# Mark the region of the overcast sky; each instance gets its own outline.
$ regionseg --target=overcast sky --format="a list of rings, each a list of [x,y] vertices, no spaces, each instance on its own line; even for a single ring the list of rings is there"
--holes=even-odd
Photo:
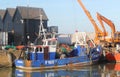
[[[59,33],[66,33],[66,34],[70,33],[74,33],[76,29],[77,30],[83,32],[94,32],[94,28],[78,3],[77,0],[0,0],[0,9],[13,8],[15,8],[17,6],[25,6],[29,5],[31,7],[36,7],[43,8],[49,20],[48,22],[48,26],[58,26],[59,28]],[[115,24],[116,30],[120,30],[120,0],[82,0],[82,2],[91,14],[94,19],[98,25],[100,25],[96,17],[96,12],[98,12],[107,18],[111,20]],[[107,31],[111,31],[109,26],[105,24]]]

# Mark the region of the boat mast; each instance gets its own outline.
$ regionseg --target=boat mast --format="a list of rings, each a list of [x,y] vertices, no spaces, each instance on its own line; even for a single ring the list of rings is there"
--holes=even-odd
[[[40,16],[39,14],[40,19],[40,23],[39,27],[38,36],[36,40],[35,39],[35,44],[39,38],[42,37],[43,45],[45,45],[47,43],[43,40],[46,40],[46,35],[45,30],[43,26],[42,15],[41,13],[40,15],[40,9],[39,12]]]
[[[47,39],[46,38],[45,30],[43,26],[42,15],[40,13],[40,21],[39,32],[39,36],[38,34],[39,38],[42,34],[43,35],[43,39]]]
[[[45,30],[43,26],[42,15],[40,13],[40,21],[39,32],[39,36],[43,35],[43,40],[47,39],[46,38]]]

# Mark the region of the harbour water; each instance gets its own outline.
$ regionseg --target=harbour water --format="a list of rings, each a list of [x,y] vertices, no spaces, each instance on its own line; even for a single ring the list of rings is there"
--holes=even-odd
[[[72,69],[74,68],[70,69],[61,69],[49,70],[51,69],[47,70],[38,70],[32,71],[28,70],[24,70],[13,68],[1,68],[0,71],[0,77],[116,77],[120,76],[120,63],[112,64],[114,63],[110,63],[106,64],[97,65],[89,66],[81,67],[77,68],[79,67]]]

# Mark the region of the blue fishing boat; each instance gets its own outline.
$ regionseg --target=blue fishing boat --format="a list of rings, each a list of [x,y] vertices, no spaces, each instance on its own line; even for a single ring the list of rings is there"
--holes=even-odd
[[[41,32],[40,30],[39,32],[40,32],[38,37],[43,36],[43,41],[42,39],[43,44],[41,45],[30,45],[23,48],[26,48],[26,51],[22,51],[20,56],[19,58],[15,60],[15,65],[17,68],[33,70],[34,69],[51,69],[55,68],[53,69],[60,68],[69,68],[81,66],[90,65],[97,63],[99,61],[101,54],[102,51],[100,46],[98,46],[90,47],[88,43],[86,41],[86,35],[83,36],[85,37],[80,40],[77,39],[79,39],[77,35],[78,33],[77,31],[76,34],[76,41],[72,48],[66,52],[65,52],[59,48],[62,48],[58,45],[57,38],[53,37],[49,38],[46,38],[46,36],[44,30],[42,30],[43,28],[42,24],[40,27]],[[92,43],[92,40],[90,40],[88,41]]]
[[[18,57],[20,58],[15,60],[15,65],[17,68],[26,69],[41,69],[56,68],[66,68],[79,66],[90,65],[97,63],[99,61],[101,54],[102,51],[99,50],[101,50],[99,46],[93,48],[87,49],[85,46],[78,44],[77,43],[71,51],[69,51],[68,55],[65,54],[60,51],[59,52],[61,53],[59,57],[55,57],[58,55],[57,46],[57,44],[55,44],[53,45],[38,45],[34,46],[36,45],[29,47],[27,47],[27,51],[23,51],[24,55],[25,56]],[[53,42],[55,43],[55,41]],[[32,49],[33,47],[33,51]],[[90,53],[87,53],[88,52]]]

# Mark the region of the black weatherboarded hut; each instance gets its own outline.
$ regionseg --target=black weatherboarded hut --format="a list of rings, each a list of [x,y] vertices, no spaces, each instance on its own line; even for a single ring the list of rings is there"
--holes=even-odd
[[[6,10],[2,9],[0,11],[0,31],[5,32],[9,33],[8,34],[8,44],[19,45],[24,44],[25,46],[28,42],[29,40],[29,42],[34,43],[35,40],[38,34],[40,22],[40,15],[42,15],[42,20],[44,28],[47,30],[48,26],[47,25],[48,19],[43,9],[41,8],[29,7],[19,6],[15,8],[7,8]]]
[[[24,7],[18,6],[16,9],[15,13],[13,17],[14,29],[14,39],[15,45],[26,44],[28,43],[28,41],[32,43],[34,43],[35,40],[37,36],[39,30],[40,20],[40,15],[42,15],[42,19],[44,28],[47,29],[47,23],[48,19],[43,9],[41,8],[28,7]]]

